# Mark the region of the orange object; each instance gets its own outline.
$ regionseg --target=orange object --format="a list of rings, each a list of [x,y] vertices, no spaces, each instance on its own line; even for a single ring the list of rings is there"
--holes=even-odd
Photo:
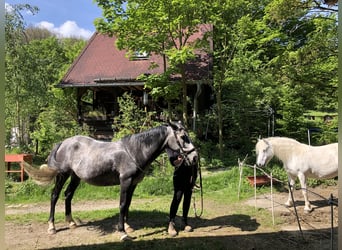
[[[25,181],[24,180],[24,168],[23,163],[24,161],[30,164],[32,164],[32,155],[30,154],[5,154],[5,163],[7,163],[7,170],[5,170],[5,172],[10,173],[18,172],[21,176],[21,182]],[[20,170],[11,170],[11,164],[12,162],[16,162],[20,164]]]
[[[261,175],[263,176],[256,176],[255,182],[256,186],[266,185],[270,184],[270,178],[267,176],[265,175]],[[254,176],[249,176],[247,177],[249,182],[251,186],[254,186]]]

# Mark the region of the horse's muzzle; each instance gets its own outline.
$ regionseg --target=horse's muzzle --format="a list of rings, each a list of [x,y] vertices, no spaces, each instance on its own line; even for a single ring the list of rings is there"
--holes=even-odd
[[[198,156],[194,156],[193,159],[192,165],[194,165],[198,164]]]
[[[195,148],[191,149],[190,151],[186,152],[183,153],[184,158],[186,158],[187,164],[191,165],[195,165],[198,164],[199,157],[197,152]]]

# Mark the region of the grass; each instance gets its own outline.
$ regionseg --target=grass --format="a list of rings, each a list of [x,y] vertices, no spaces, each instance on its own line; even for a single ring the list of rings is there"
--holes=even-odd
[[[238,246],[254,246],[258,242],[266,242],[262,234],[258,233],[253,236],[243,233],[236,235],[206,235],[195,237],[168,238],[165,234],[168,213],[173,190],[172,185],[172,171],[157,174],[153,173],[145,178],[137,187],[132,203],[136,203],[130,208],[130,217],[134,219],[135,226],[144,230],[143,236],[139,236],[138,240],[130,242],[121,242],[113,241],[113,235],[110,233],[102,235],[99,241],[95,242],[90,246],[86,245],[56,248],[55,249],[166,249],[234,249]],[[244,170],[240,192],[240,200],[238,199],[239,171],[238,167],[224,168],[219,171],[208,169],[202,171],[204,207],[203,218],[192,221],[201,226],[216,225],[221,225],[228,228],[239,228],[243,231],[252,232],[258,228],[266,229],[274,232],[269,234],[265,234],[267,249],[275,246],[271,241],[275,235],[278,237],[274,242],[286,236],[276,234],[278,228],[283,222],[280,217],[275,217],[275,225],[272,224],[269,211],[264,209],[256,209],[250,206],[242,206],[240,201],[253,197],[254,190],[247,181],[246,176],[253,175],[253,171],[249,169]],[[7,178],[6,182],[6,195],[5,202],[11,205],[41,202],[49,203],[52,185],[45,187],[41,187],[29,180],[19,184]],[[98,210],[94,207],[92,211],[73,211],[74,219],[83,218],[87,221],[87,227],[92,228],[98,227],[106,232],[112,232],[119,213],[118,207]],[[74,201],[99,200],[110,200],[119,198],[119,187],[97,187],[82,183],[75,195]],[[20,224],[29,224],[33,221],[41,223],[44,228],[48,215],[48,211],[41,213],[30,213],[11,215],[6,215],[4,220]],[[56,212],[56,223],[64,222],[64,212]],[[258,194],[269,192],[269,187],[260,187],[256,190]],[[197,203],[198,210],[200,195],[199,191],[194,191]],[[212,207],[208,208],[209,202]],[[282,179],[281,175],[276,177]],[[274,168],[274,172],[279,171]]]
[[[53,186],[53,184],[46,186],[40,186],[29,179],[22,183],[14,181],[10,179],[5,179],[5,202],[8,204],[15,204],[19,203],[23,204],[41,202],[45,202],[49,200]],[[237,192],[239,177],[239,172],[237,166],[230,169],[227,169],[217,172],[204,171],[202,179],[204,192],[211,192],[220,190],[228,193]],[[140,198],[147,198],[157,196],[169,195],[173,193],[172,174],[171,172],[157,175],[146,176],[143,181],[137,186],[134,196]],[[85,200],[119,199],[120,186],[115,186],[101,187],[93,186],[82,182],[76,191],[74,198],[74,201]],[[242,188],[242,199],[249,193],[251,189],[244,177]],[[68,184],[66,182],[65,188]],[[62,191],[61,196],[64,195]]]
[[[202,170],[203,195],[205,199],[210,199],[220,204],[231,204],[238,203],[239,199],[242,200],[248,199],[254,195],[254,189],[247,181],[246,176],[253,175],[253,171],[249,169],[244,170],[240,191],[240,197],[238,197],[239,177],[239,171],[238,167],[233,167],[229,169],[221,169],[220,171]],[[133,199],[149,199],[153,198],[164,201],[157,204],[147,202],[139,208],[145,210],[157,209],[167,211],[169,203],[172,198],[173,191],[172,182],[172,172],[157,175],[153,174],[144,178],[144,180],[137,186]],[[43,187],[36,184],[31,180],[27,180],[23,183],[15,182],[10,179],[6,179],[5,184],[5,203],[9,205],[20,204],[28,204],[32,203],[49,202],[53,184]],[[82,182],[76,192],[73,201],[100,200],[119,200],[120,186],[100,187],[93,186]],[[40,221],[45,221],[48,216],[48,210],[46,213],[36,214],[14,215],[7,215],[5,220],[23,221],[23,222],[31,220]],[[101,210],[101,212],[95,210],[90,212],[80,212],[81,217],[88,216],[95,219],[103,217],[113,213],[113,210]],[[273,171],[277,174],[277,178],[283,179],[287,177],[276,166]],[[257,194],[269,192],[269,187],[257,187]],[[200,195],[199,191],[195,191],[194,196],[199,204]],[[56,219],[63,218],[63,214],[56,213]],[[333,185],[333,181],[329,180],[326,185]],[[317,182],[313,182],[313,186],[317,184]],[[162,203],[164,207],[160,207]],[[62,198],[63,192],[60,198]]]
[[[237,194],[239,185],[239,167],[230,167],[232,168],[210,169],[202,169],[202,176],[203,190],[204,194],[210,194],[213,199],[220,200],[223,194],[235,194],[233,195],[228,195],[230,203],[238,200]],[[6,177],[5,182],[5,204],[23,204],[49,201],[54,183],[47,186],[40,186],[29,179],[22,183]],[[165,170],[156,170],[146,177],[137,187],[133,197],[140,198],[147,198],[168,195],[172,195],[173,190],[172,177],[172,168]],[[120,186],[97,187],[81,182],[74,196],[74,201],[87,200],[119,199]],[[248,198],[254,194],[253,189],[249,184],[246,177],[253,175],[253,169],[249,168],[244,168],[240,190],[240,199]],[[264,170],[268,173],[272,172],[274,177],[281,180],[286,187],[287,181],[287,175],[280,165],[276,164]],[[309,179],[307,184],[311,187],[319,185],[336,185],[336,180],[317,180]],[[266,192],[268,188],[259,187],[258,193]],[[60,195],[63,196],[63,190]],[[197,183],[200,183],[198,178]],[[64,188],[66,188],[67,182]]]
[[[237,191],[238,193],[239,172],[237,167],[216,172],[204,171],[202,179],[203,187],[203,195],[219,203],[233,203],[238,201]],[[172,182],[172,173],[164,174],[160,176],[153,175],[145,177],[143,181],[137,186],[133,199],[149,199],[154,198],[159,201],[157,204],[148,202],[139,205],[139,209],[148,211],[154,209],[168,212],[169,207],[169,203],[172,198],[173,191]],[[23,183],[14,182],[10,179],[6,179],[6,188],[5,203],[13,205],[16,204],[26,204],[44,202],[49,202],[53,184],[44,187],[36,185],[31,179],[27,180]],[[74,195],[74,202],[85,200],[106,200],[119,199],[119,186],[103,187],[96,187],[82,182]],[[30,214],[6,215],[6,220],[21,222],[36,221],[41,222],[45,222],[48,215],[48,210],[46,213]],[[85,218],[91,218],[95,219],[102,218],[118,213],[118,209],[110,210],[75,212],[75,216],[79,216]],[[253,189],[248,183],[245,177],[243,179],[240,195],[240,199],[245,199],[254,194]],[[56,213],[56,220],[63,220],[65,214],[61,213]],[[194,196],[199,204],[200,195],[199,191],[195,191]],[[258,192],[262,193],[269,189],[259,188]]]

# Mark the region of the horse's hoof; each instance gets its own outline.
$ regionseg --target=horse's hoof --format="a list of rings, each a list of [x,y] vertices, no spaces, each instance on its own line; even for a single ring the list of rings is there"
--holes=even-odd
[[[77,228],[77,224],[73,222],[74,223],[70,223],[69,226],[70,229],[74,229]]]
[[[313,210],[312,208],[304,208],[304,213],[307,214],[311,213]]]
[[[193,232],[193,228],[189,225],[187,225],[184,227],[184,231],[187,232]]]
[[[124,230],[128,233],[131,233],[135,231],[132,227],[129,227]]]
[[[174,222],[170,222],[169,224],[168,231],[169,236],[173,237],[177,236],[178,233],[177,232],[175,228],[175,224]]]
[[[284,205],[288,208],[293,207],[293,203],[285,203]]]
[[[132,237],[128,235],[125,233],[123,233],[120,238],[120,241],[130,241],[135,239],[137,237]]]
[[[49,235],[57,234],[56,233],[56,229],[54,228],[49,228],[47,231]]]
[[[124,227],[126,233],[130,233],[134,232],[134,230],[131,226],[126,223],[125,222]]]

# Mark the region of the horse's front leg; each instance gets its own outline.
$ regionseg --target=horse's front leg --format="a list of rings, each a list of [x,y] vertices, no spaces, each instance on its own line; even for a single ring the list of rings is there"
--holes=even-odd
[[[304,199],[305,203],[304,212],[306,212],[308,213],[312,211],[312,208],[309,199],[308,200],[307,187],[306,178],[304,174],[303,173],[299,173],[298,176],[301,186],[302,192]]]
[[[127,191],[126,198],[126,210],[124,212],[124,229],[126,233],[130,233],[135,231],[134,230],[128,223],[128,217],[129,209],[132,199],[134,191],[136,187],[136,185],[130,185]]]
[[[120,183],[121,187],[120,198],[119,215],[118,230],[121,236],[120,235],[120,240],[128,240],[132,239],[132,238],[128,236],[125,230],[125,224],[127,215],[129,208],[130,202],[132,197],[129,197],[129,193],[130,195],[131,193],[130,189],[132,188],[132,179],[130,178],[121,178]],[[128,228],[129,226],[127,223],[126,227]]]
[[[289,183],[290,187],[289,185],[289,190],[288,199],[285,203],[285,206],[290,207],[292,207],[294,205],[293,202],[291,193],[293,193],[294,189],[294,188],[296,177],[289,175],[288,174]]]

